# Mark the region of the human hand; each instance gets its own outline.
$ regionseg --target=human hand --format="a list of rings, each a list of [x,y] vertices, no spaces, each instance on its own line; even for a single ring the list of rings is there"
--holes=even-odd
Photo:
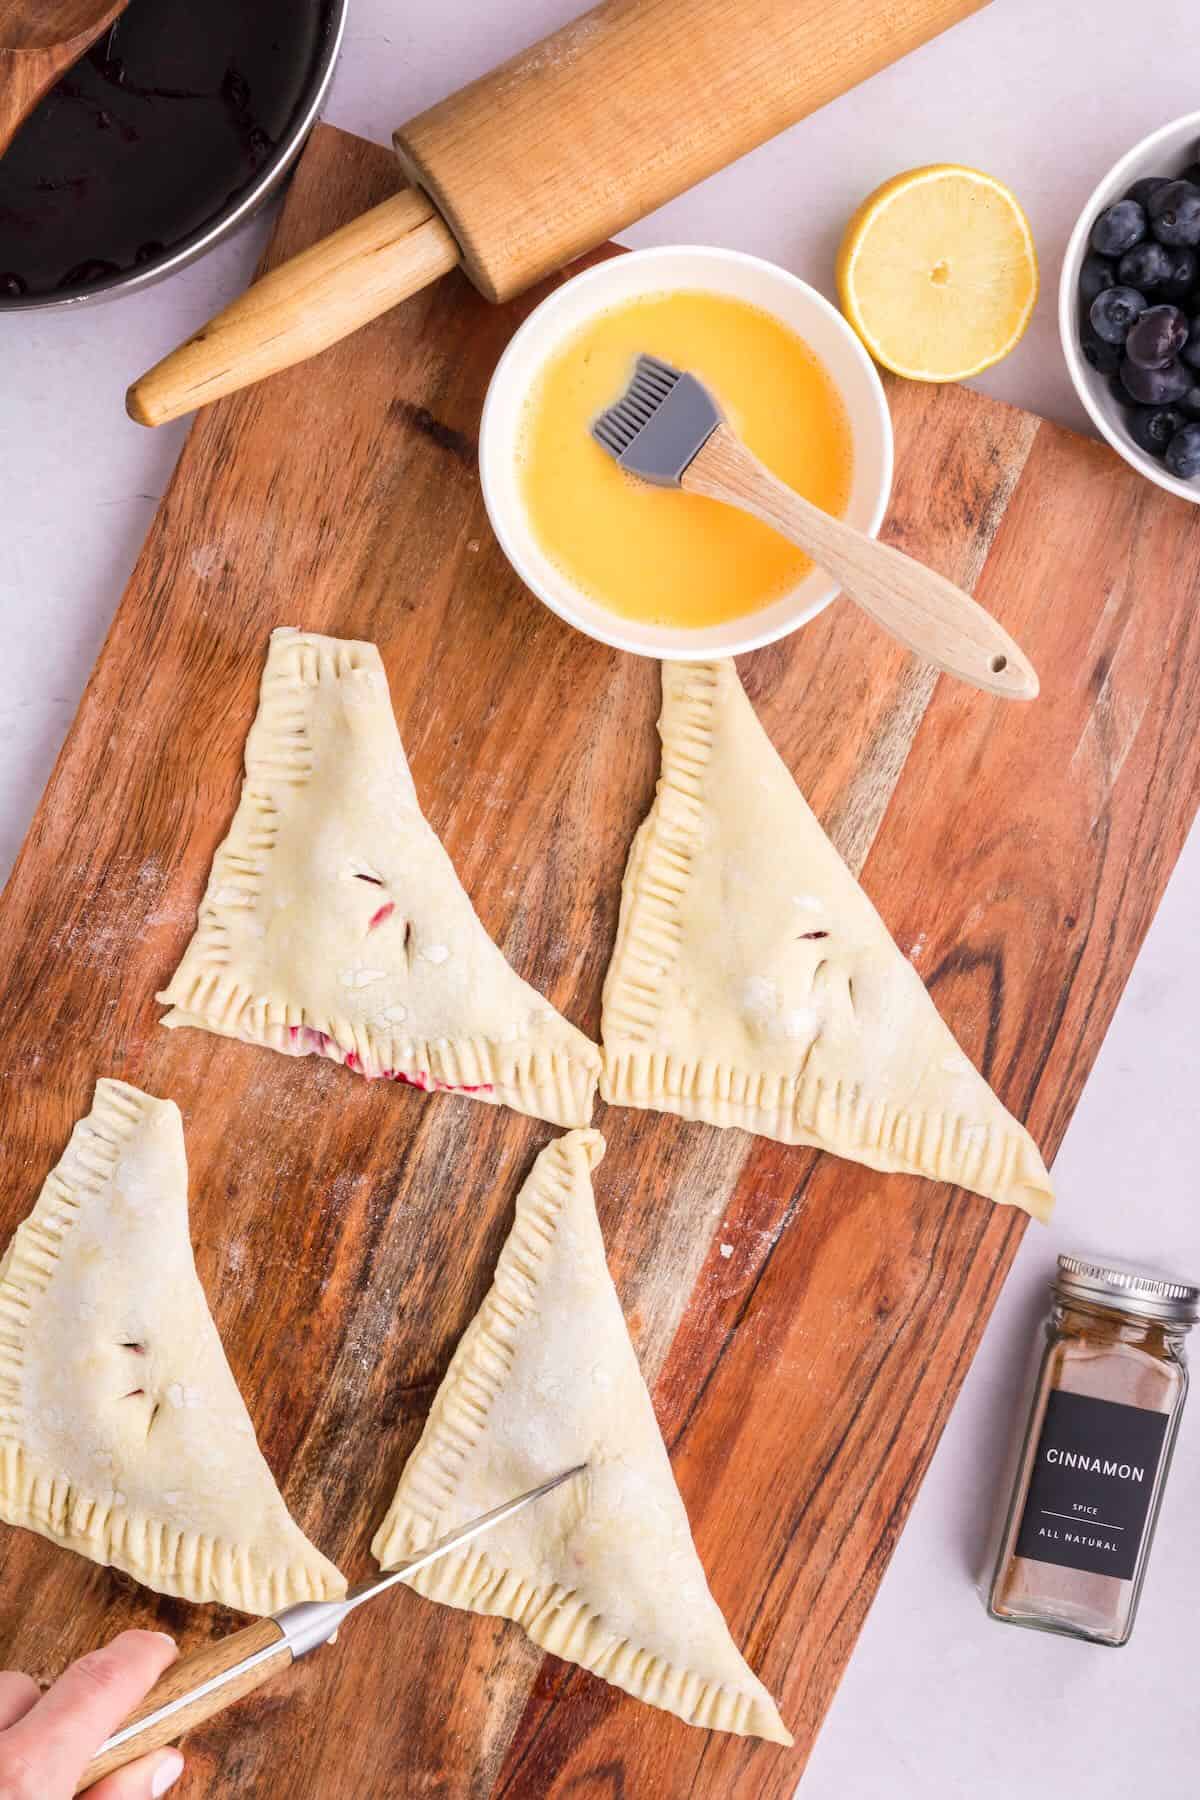
[[[76,1660],[44,1694],[27,1674],[0,1671],[0,1800],[69,1800],[86,1766],[102,1742],[118,1728],[178,1654],[174,1640],[159,1632],[125,1631],[104,1647]],[[172,1747],[139,1758],[87,1790],[90,1800],[157,1800],[176,1780],[184,1767],[181,1753]]]

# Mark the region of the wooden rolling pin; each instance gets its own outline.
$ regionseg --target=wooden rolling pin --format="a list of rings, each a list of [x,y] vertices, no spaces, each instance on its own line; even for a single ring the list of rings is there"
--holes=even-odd
[[[460,264],[489,300],[505,301],[981,7],[987,0],[605,0],[586,14],[396,130],[393,143],[409,187],[265,277],[130,387],[126,407],[135,421],[154,426],[306,359]]]

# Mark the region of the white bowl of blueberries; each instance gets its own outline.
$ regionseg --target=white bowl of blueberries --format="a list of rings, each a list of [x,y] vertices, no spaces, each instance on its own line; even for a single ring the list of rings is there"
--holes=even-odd
[[[1194,502],[1200,502],[1200,111],[1162,127],[1130,150],[1097,186],[1083,210],[1066,248],[1059,297],[1060,333],[1075,388],[1098,429],[1124,459],[1159,486]]]

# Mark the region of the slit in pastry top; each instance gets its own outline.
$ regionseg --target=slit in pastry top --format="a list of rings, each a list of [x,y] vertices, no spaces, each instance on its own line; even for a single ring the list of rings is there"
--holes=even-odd
[[[479,920],[441,843],[420,810],[376,646],[283,628],[272,633],[257,715],[247,740],[242,794],[229,834],[216,853],[194,936],[160,1001],[169,1006],[166,1027],[198,1027],[296,1056],[317,1054],[370,1078],[386,1079],[430,1093],[454,1092],[571,1126],[590,1119],[599,1069],[599,1050],[512,969]]]
[[[830,1151],[883,1171],[908,1171],[959,1185],[1048,1218],[1054,1191],[1037,1145],[963,1053],[913,967],[819,824],[753,711],[732,662],[663,664],[662,765],[655,801],[634,840],[624,878],[617,940],[603,990],[601,1096],[611,1104],[652,1108]]]

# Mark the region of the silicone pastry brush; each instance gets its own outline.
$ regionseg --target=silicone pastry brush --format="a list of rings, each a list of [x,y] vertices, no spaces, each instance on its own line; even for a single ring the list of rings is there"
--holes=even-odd
[[[725,423],[713,396],[697,378],[644,353],[638,359],[630,386],[619,401],[595,420],[591,434],[625,471],[648,482],[701,494],[752,514],[789,539],[842,584],[847,596],[901,642],[940,668],[980,688],[1009,699],[1033,700],[1040,690],[1036,671],[1011,636],[972,598],[941,575],[818,508],[776,478]]]
[[[299,1658],[331,1641],[347,1617],[357,1608],[526,1507],[587,1469],[582,1463],[512,1499],[445,1536],[398,1567],[351,1589],[342,1600],[300,1602],[176,1662],[163,1676],[130,1719],[100,1747],[82,1776],[75,1792],[82,1793],[106,1775],[150,1751],[166,1745],[279,1674]]]

